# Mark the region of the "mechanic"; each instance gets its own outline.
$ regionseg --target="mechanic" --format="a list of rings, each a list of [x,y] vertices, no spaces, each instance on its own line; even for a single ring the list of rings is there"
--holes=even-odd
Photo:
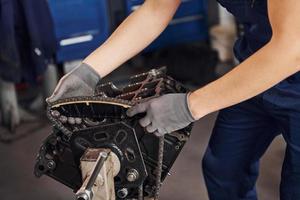
[[[138,105],[128,110],[128,116],[132,116],[138,113],[146,112],[146,117],[140,120],[140,124],[150,132],[160,136],[182,128],[210,113],[220,110],[203,162],[203,171],[210,199],[215,200],[257,200],[255,185],[258,176],[260,159],[276,135],[282,134],[287,144],[280,189],[281,200],[300,200],[300,54],[300,0],[219,0],[245,27],[245,34],[238,39],[234,48],[235,54],[241,64],[219,79],[189,94],[168,94]],[[62,98],[85,95],[92,95],[96,83],[123,63],[138,53],[151,43],[167,26],[180,4],[180,0],[147,0],[141,7],[127,18],[117,29],[106,42],[85,59],[82,64],[66,75],[61,79],[54,93],[47,101],[52,102]]]

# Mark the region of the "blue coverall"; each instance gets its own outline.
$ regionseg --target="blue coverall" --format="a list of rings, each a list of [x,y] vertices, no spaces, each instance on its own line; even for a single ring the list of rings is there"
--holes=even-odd
[[[276,85],[274,87],[251,99],[234,106],[221,110],[219,114],[205,155],[203,161],[203,171],[210,199],[211,200],[256,200],[257,198],[255,186],[259,171],[259,160],[266,150],[272,141],[278,134],[282,134],[287,144],[284,164],[282,170],[282,178],[280,188],[280,196],[281,200],[300,200],[300,73],[297,73]],[[268,18],[267,7],[267,0],[218,0],[222,5],[228,9],[245,28],[245,34],[238,39],[235,45],[234,50],[236,56],[241,62],[254,53],[268,42],[272,36],[272,32]]]

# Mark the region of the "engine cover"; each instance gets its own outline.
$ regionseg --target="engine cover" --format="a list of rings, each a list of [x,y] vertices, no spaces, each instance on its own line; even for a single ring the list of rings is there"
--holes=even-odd
[[[186,93],[187,91],[182,85],[166,75],[166,68],[155,70],[134,76],[129,79],[129,84],[122,88],[118,88],[111,82],[97,85],[94,96],[80,97],[76,97],[68,99],[64,99],[49,105],[47,113],[50,120],[53,124],[53,131],[50,135],[43,143],[38,154],[34,171],[35,175],[39,177],[45,174],[55,179],[76,191],[81,187],[82,181],[80,167],[80,159],[87,148],[110,148],[118,157],[121,164],[121,169],[119,173],[115,178],[115,184],[117,199],[133,199],[138,197],[138,188],[143,184],[144,196],[153,197],[155,192],[156,170],[158,159],[158,139],[155,135],[147,133],[145,129],[139,125],[138,121],[144,116],[142,115],[137,115],[131,118],[127,117],[126,112],[127,109],[141,102],[170,93]],[[173,164],[185,143],[190,136],[191,124],[189,127],[166,135],[165,139],[163,164],[162,173],[162,181],[165,179]],[[128,172],[134,170],[138,175],[137,180],[127,180],[127,176]],[[129,191],[127,197],[118,197],[118,191],[125,188]]]

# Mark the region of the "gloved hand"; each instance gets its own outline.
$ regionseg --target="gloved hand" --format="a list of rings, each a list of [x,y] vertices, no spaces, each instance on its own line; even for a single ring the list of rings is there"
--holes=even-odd
[[[141,103],[127,110],[127,116],[131,117],[137,114],[146,112],[146,116],[139,121],[140,125],[145,128],[149,133],[153,133],[157,136],[162,136],[167,133],[170,133],[177,130],[184,128],[190,124],[190,123],[195,121],[195,119],[192,115],[188,105],[188,94],[169,94],[156,98],[152,99],[144,103]]]
[[[82,63],[67,74],[65,75],[61,78],[52,95],[48,98],[45,100],[49,103],[52,103],[60,99],[68,98],[72,97],[81,96],[89,96],[93,95],[95,87],[100,79],[99,75],[93,68],[88,65],[84,63]]]

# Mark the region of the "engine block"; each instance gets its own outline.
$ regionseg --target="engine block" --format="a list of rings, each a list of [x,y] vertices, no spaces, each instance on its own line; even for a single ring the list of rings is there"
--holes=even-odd
[[[112,83],[98,84],[96,88],[94,96],[77,97],[61,100],[49,105],[47,111],[48,117],[53,124],[53,131],[43,143],[38,154],[35,167],[34,172],[37,177],[44,175],[51,177],[76,191],[81,187],[82,181],[80,167],[80,159],[87,148],[110,148],[118,157],[121,164],[121,169],[119,173],[115,178],[115,186],[117,199],[137,199],[139,187],[142,186],[144,196],[153,197],[155,193],[156,172],[156,168],[158,160],[158,139],[155,135],[147,133],[145,129],[139,125],[138,121],[144,114],[137,115],[131,118],[126,115],[126,110],[132,106],[137,104],[162,95],[170,93],[185,93],[188,91],[182,85],[170,77],[167,77],[165,67],[160,69],[154,69],[148,72],[131,77],[128,84],[122,88],[118,88]],[[166,135],[163,156],[163,163],[161,181],[165,179],[182,148],[190,136],[191,124],[189,127]],[[134,171],[136,176],[134,180],[128,178],[128,173]],[[119,192],[124,190],[128,191],[125,196]]]

